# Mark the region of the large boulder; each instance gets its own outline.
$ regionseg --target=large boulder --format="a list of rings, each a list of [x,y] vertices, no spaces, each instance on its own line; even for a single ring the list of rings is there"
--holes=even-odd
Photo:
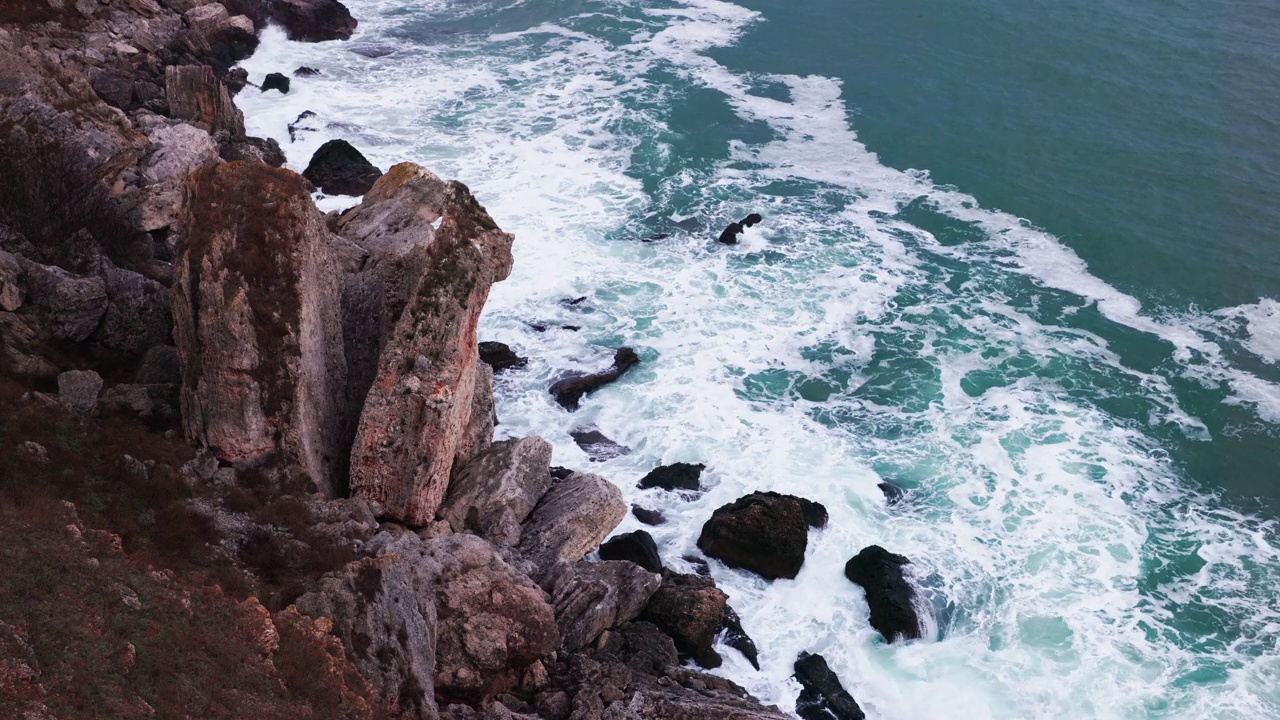
[[[337,0],[275,0],[271,5],[271,18],[285,29],[287,36],[290,40],[308,42],[318,42],[332,40],[344,40],[350,38],[358,25],[357,21],[343,4]]]
[[[676,490],[696,491],[700,489],[700,477],[706,466],[702,464],[697,464],[678,462],[670,465],[660,466],[651,471],[637,484],[640,489],[647,489],[655,487],[671,491]]]
[[[141,164],[142,196],[136,213],[140,229],[150,232],[167,228],[174,222],[182,199],[182,182],[194,169],[219,162],[219,154],[216,142],[206,131],[186,123],[160,126],[149,134],[144,158]]]
[[[448,535],[423,544],[428,555],[440,567],[436,580],[436,662],[435,689],[438,702],[478,703],[519,687],[538,661],[554,652],[561,643],[554,613],[542,591],[529,578],[505,562],[488,542],[471,535]]]
[[[586,473],[575,473],[551,487],[524,524],[519,550],[540,569],[534,579],[545,587],[558,561],[575,563],[597,547],[625,516],[627,508],[619,489],[600,476]]]
[[[473,413],[479,363],[476,336],[477,323],[492,284],[506,278],[512,268],[511,235],[501,231],[463,184],[418,176],[416,166],[397,166],[396,176],[418,177],[423,185],[440,184],[439,226],[427,241],[411,250],[422,270],[381,351],[373,381],[366,396],[351,455],[352,487],[356,494],[381,502],[390,516],[419,527],[433,521],[445,494],[460,445],[465,448]],[[426,205],[419,207],[421,222],[430,223],[437,210]],[[374,293],[375,307],[388,297]],[[342,231],[353,232],[352,222]]]
[[[363,154],[345,140],[335,139],[327,142],[320,146],[313,155],[302,175],[324,193],[334,195],[349,195],[360,196],[369,192],[382,174],[380,170],[366,159]]]
[[[661,577],[629,562],[611,561],[596,563],[581,561],[575,566],[573,578],[556,589],[552,601],[565,650],[575,651],[587,646],[608,629],[616,627],[637,617],[661,583]]]
[[[491,446],[497,421],[496,408],[493,390],[493,372],[491,367],[481,363],[477,365],[475,386],[473,391],[471,413],[456,449],[453,468],[454,475],[472,460]]]
[[[852,696],[845,690],[836,674],[831,670],[821,655],[802,652],[794,665],[795,676],[803,688],[797,701],[796,712],[804,720],[865,720],[865,715]]]
[[[494,341],[479,342],[479,351],[481,361],[491,366],[495,373],[499,373],[505,370],[526,367],[528,359],[519,355],[506,344]]]
[[[551,386],[550,391],[560,405],[571,411],[578,409],[581,398],[586,394],[617,380],[641,360],[632,348],[622,347],[615,352],[613,365],[605,371],[587,374],[574,374],[557,381]]]
[[[697,544],[706,554],[722,561],[731,567],[746,569],[767,579],[794,578],[803,564],[810,524],[826,523],[826,511],[821,505],[793,496],[769,492],[757,492],[717,509],[703,527]]]
[[[870,623],[890,643],[900,639],[916,639],[922,637],[922,626],[916,608],[916,591],[907,578],[903,568],[911,562],[907,557],[892,553],[877,545],[873,545],[865,548],[847,562],[845,569],[845,577],[864,588],[870,612]]]
[[[0,259],[9,259],[8,278],[5,282],[10,306],[32,319],[31,327],[50,340],[80,342],[88,338],[98,326],[109,305],[104,278],[97,276],[79,276],[55,266],[48,266],[0,251]]]
[[[183,363],[182,408],[184,428],[189,438],[231,463],[255,464],[279,457],[285,467],[299,469],[317,489],[332,494],[341,486],[346,452],[342,445],[345,375],[339,305],[340,241],[329,233],[310,198],[303,179],[293,172],[246,161],[203,167],[187,180],[179,226],[183,251],[173,287],[175,335]]]
[[[647,531],[638,530],[632,532],[616,536],[610,539],[599,548],[599,554],[602,560],[613,560],[630,561],[652,573],[661,573],[664,567],[653,538]]]
[[[171,341],[173,331],[169,289],[157,282],[134,272],[108,265],[102,273],[108,298],[108,306],[99,326],[89,339],[103,354],[114,362],[129,362],[141,359],[149,349]]]
[[[439,518],[448,521],[455,531],[472,531],[497,544],[515,546],[521,538],[521,524],[533,511],[538,502],[551,487],[550,462],[552,453],[551,446],[539,436],[495,442],[488,450],[462,468],[450,481],[447,496],[438,513]]]
[[[692,657],[701,666],[711,668],[718,667],[723,661],[713,647],[716,636],[724,627],[728,596],[716,586],[712,579],[696,575],[679,574],[669,570],[664,572],[662,584],[652,597],[648,606],[640,617],[658,627],[671,636],[679,652]]]

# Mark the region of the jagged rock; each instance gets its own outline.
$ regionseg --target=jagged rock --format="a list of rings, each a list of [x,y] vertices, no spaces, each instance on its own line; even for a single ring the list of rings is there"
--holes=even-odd
[[[878,484],[878,488],[882,491],[887,505],[892,506],[897,504],[903,499],[905,492],[902,488],[890,482],[886,481]]]
[[[265,78],[260,88],[261,93],[271,90],[277,90],[284,94],[288,94],[290,87],[290,78],[280,73],[269,73]]]
[[[825,522],[826,510],[819,505],[793,496],[769,492],[756,492],[717,509],[704,525],[697,546],[710,556],[720,560],[731,567],[746,569],[767,579],[794,578],[803,564],[810,523]]]
[[[545,588],[557,560],[575,563],[597,547],[625,516],[626,508],[619,489],[600,476],[586,473],[575,473],[569,477],[555,484],[544,496],[523,525],[519,550],[537,566],[540,572],[534,579]]]
[[[481,361],[491,366],[496,374],[508,369],[526,367],[528,360],[514,352],[510,347],[502,343],[493,341],[479,342],[479,351]]]
[[[666,521],[665,516],[659,511],[644,508],[637,505],[632,505],[632,514],[642,523],[646,525],[652,526],[663,525]]]
[[[873,545],[865,548],[847,562],[844,573],[848,579],[864,588],[870,612],[870,624],[890,643],[900,639],[916,639],[922,637],[921,624],[915,606],[915,591],[906,578],[903,567],[911,562],[908,558],[892,553],[877,545]]]
[[[538,436],[495,443],[455,474],[450,482],[447,496],[437,515],[458,531],[472,531],[497,544],[514,546],[520,541],[521,525],[552,485],[549,470],[552,451],[550,445]]]
[[[318,42],[332,40],[344,40],[350,38],[357,26],[357,21],[343,4],[337,0],[276,0],[271,7],[271,18],[284,28],[287,36],[290,40],[306,42]]]
[[[218,80],[212,67],[206,66],[170,66],[165,68],[165,84],[166,98],[171,117],[203,124],[212,131],[227,130],[233,135],[244,135],[243,116],[233,103],[226,87]]]
[[[381,171],[371,163],[355,148],[345,140],[335,139],[327,142],[320,146],[313,155],[303,175],[318,188],[327,194],[360,196],[368,193],[381,175]]]
[[[723,660],[713,648],[715,638],[724,626],[727,595],[717,588],[713,580],[701,576],[675,573],[667,569],[663,574],[662,584],[652,597],[648,606],[642,614],[641,619],[652,623],[672,637],[678,650],[692,657],[699,665],[709,668],[719,667]]]
[[[47,334],[53,340],[85,341],[98,326],[107,309],[108,303],[105,279],[96,276],[80,277],[54,266],[46,266],[0,251],[0,257],[7,256],[21,269],[21,274],[9,282],[15,296],[20,292],[23,298],[22,313],[33,316],[40,331]]]
[[[795,676],[803,688],[797,701],[796,712],[804,720],[865,720],[865,715],[852,696],[847,692],[821,655],[801,652],[794,665]]]
[[[200,168],[186,182],[180,224],[183,252],[175,280],[173,309],[177,344],[183,361],[182,412],[187,437],[233,463],[254,464],[280,455],[285,467],[298,470],[327,495],[335,492],[344,476],[342,434],[345,375],[340,322],[338,240],[329,234],[299,175],[255,163],[237,162]]]
[[[216,2],[194,7],[184,13],[184,18],[191,29],[191,40],[197,52],[219,69],[225,70],[237,62],[250,56],[259,44],[253,21],[244,15],[231,16],[225,6]]]
[[[743,628],[740,618],[735,610],[726,604],[724,622],[724,641],[726,645],[739,651],[750,663],[756,670],[760,669],[758,658],[758,649],[756,645]]]
[[[696,491],[700,489],[700,476],[706,466],[702,464],[695,464],[679,462],[669,465],[658,467],[651,471],[639,482],[638,487],[642,489],[646,489],[655,487],[667,490],[683,490]]]
[[[590,462],[603,462],[626,455],[631,452],[630,448],[617,443],[605,436],[597,430],[577,431],[569,433],[577,445],[587,453]]]
[[[222,160],[230,162],[238,160],[260,162],[273,167],[282,167],[286,161],[286,157],[275,139],[266,139],[250,136],[241,136],[233,137],[227,136],[218,143],[218,152]]]
[[[97,405],[99,395],[103,386],[103,380],[95,371],[70,371],[61,373],[58,377],[58,390],[60,402],[70,410],[79,414],[88,414],[94,410]]]
[[[300,613],[311,617],[328,619],[351,660],[377,691],[380,700],[415,717],[434,718],[436,714],[435,693],[437,615],[435,578],[440,570],[425,560],[426,552],[417,541],[405,538],[390,543],[381,557],[361,559],[324,578],[316,589],[299,597],[295,604]]]
[[[133,100],[133,77],[125,72],[113,70],[106,70],[95,73],[91,76],[90,83],[93,89],[107,104],[122,110],[129,110]]]
[[[171,341],[173,329],[169,289],[157,282],[134,272],[108,265],[103,272],[108,302],[107,308],[99,325],[89,339],[100,352],[115,362],[129,362],[140,357],[150,348]]]
[[[313,77],[318,76],[322,73],[318,69],[307,66],[300,66],[293,71],[293,75],[296,77]]]
[[[556,588],[553,597],[553,605],[564,648],[573,652],[591,643],[605,631],[629,621],[639,615],[661,583],[661,577],[629,562],[611,561],[596,563],[583,561],[576,564],[572,579]]]
[[[459,702],[476,703],[516,688],[531,665],[555,651],[561,642],[553,611],[542,592],[524,575],[503,561],[493,547],[478,537],[467,535],[451,535],[423,543],[429,557],[442,568],[436,578],[437,617],[435,690],[439,703]]]
[[[721,234],[718,239],[719,243],[730,244],[735,244],[738,242],[737,237],[745,228],[749,228],[763,220],[762,216],[756,213],[752,213],[742,220],[728,225]]]
[[[652,573],[662,573],[663,565],[655,543],[651,535],[642,529],[633,532],[613,537],[599,547],[599,555],[604,560],[623,560],[632,562]]]
[[[678,664],[679,656],[673,640],[652,623],[641,621],[635,621],[620,626],[615,634],[617,638],[617,647],[605,647],[635,671],[656,676],[662,676],[668,668]]]
[[[147,350],[143,356],[134,375],[134,382],[141,385],[160,384],[171,384],[178,385],[181,381],[181,360],[177,347],[170,345],[158,345]]]
[[[570,410],[576,410],[582,397],[592,391],[617,380],[639,361],[639,357],[631,348],[623,347],[616,351],[613,365],[607,370],[598,373],[573,375],[560,380],[551,386],[550,391],[560,405]]]
[[[492,284],[506,278],[511,268],[511,235],[501,231],[464,185],[454,182],[444,184],[418,167],[406,164],[394,167],[387,187],[378,190],[377,199],[413,179],[415,184],[441,186],[440,224],[428,243],[414,248],[423,269],[380,354],[376,374],[365,400],[352,453],[352,487],[356,493],[382,502],[390,515],[414,526],[432,521],[443,499],[456,456],[472,415],[479,359],[475,336],[478,319]],[[430,225],[436,210],[424,204],[418,207],[420,222]],[[355,232],[358,226],[352,220],[338,227],[344,232]],[[343,301],[352,293],[349,283]],[[365,234],[364,243],[375,241]],[[386,298],[373,293],[379,302]]]
[[[170,126],[163,126],[149,133],[146,158],[142,164],[143,197],[138,210],[139,227],[149,232],[166,228],[174,223],[182,197],[181,183],[194,169],[219,162],[218,147],[213,138],[205,131],[186,123],[181,123]]]

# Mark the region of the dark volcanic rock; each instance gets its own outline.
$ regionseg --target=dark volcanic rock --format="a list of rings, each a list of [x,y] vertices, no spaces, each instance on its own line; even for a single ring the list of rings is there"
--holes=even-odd
[[[383,173],[373,165],[354,147],[344,140],[336,139],[325,143],[316,151],[303,175],[319,189],[328,194],[361,196],[367,193]]]
[[[873,545],[865,548],[847,562],[845,572],[847,578],[864,588],[870,611],[870,624],[882,634],[890,644],[900,638],[915,639],[922,636],[919,618],[914,605],[915,591],[906,578],[902,568],[911,562],[906,557],[892,553],[877,545]]]
[[[706,465],[678,462],[673,464],[659,467],[651,471],[639,482],[638,487],[644,489],[656,487],[668,490],[685,490],[696,491],[700,489],[700,476]]]
[[[670,635],[681,652],[694,658],[699,665],[709,668],[717,667],[723,662],[713,647],[715,638],[724,626],[727,595],[716,587],[714,581],[709,578],[666,571],[663,575],[663,582],[640,618],[652,623]]]
[[[747,634],[742,626],[740,618],[732,607],[726,606],[725,610],[724,627],[725,635],[724,640],[725,644],[741,652],[756,670],[760,669],[758,658],[758,649],[755,643]]]
[[[307,66],[300,66],[292,72],[295,77],[314,77],[320,75],[321,73],[318,69]]]
[[[722,232],[717,241],[724,244],[737,244],[737,237],[743,230],[741,223],[734,222],[729,224]]]
[[[520,356],[508,346],[503,343],[492,341],[479,342],[480,360],[491,366],[496,374],[508,369],[525,367],[528,362],[527,358]]]
[[[890,482],[885,481],[878,484],[878,488],[881,490],[885,497],[887,505],[895,505],[901,501],[905,494],[904,489]]]
[[[271,17],[285,29],[288,38],[295,41],[316,42],[331,40],[344,40],[350,38],[358,24],[347,8],[337,0],[275,0],[271,6]]]
[[[630,449],[611,440],[598,431],[592,430],[590,431],[577,431],[569,433],[577,445],[587,453],[590,462],[603,462],[631,453]]]
[[[824,658],[820,655],[802,652],[794,665],[795,676],[803,688],[797,702],[796,713],[805,720],[864,720],[865,715],[854,699],[843,687],[835,673],[829,668]]]
[[[605,560],[623,560],[630,561],[653,573],[662,573],[663,565],[655,543],[651,535],[642,529],[633,532],[617,536],[605,542],[599,549],[600,557]]]
[[[665,515],[658,511],[644,508],[637,505],[632,505],[632,513],[641,523],[652,526],[663,525],[666,521]]]
[[[820,505],[792,496],[768,492],[751,494],[718,509],[704,525],[698,541],[698,547],[710,556],[721,560],[731,567],[749,570],[769,579],[794,578],[803,564],[810,521],[818,519]]]
[[[617,380],[633,366],[639,362],[639,358],[631,348],[623,347],[616,351],[613,366],[605,371],[584,375],[574,375],[558,381],[551,386],[550,391],[560,405],[570,410],[577,410],[581,397],[592,391]]]
[[[552,466],[550,469],[550,475],[554,483],[571,477],[575,472],[574,470],[561,466]]]
[[[269,73],[265,78],[261,86],[260,91],[265,92],[271,90],[279,90],[282,94],[288,94],[290,87],[290,81],[289,77],[277,72],[275,73]]]

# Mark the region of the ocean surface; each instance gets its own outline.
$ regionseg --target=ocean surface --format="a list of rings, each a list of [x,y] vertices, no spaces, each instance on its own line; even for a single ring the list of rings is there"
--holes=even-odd
[[[713,573],[762,651],[759,673],[728,648],[722,673],[790,711],[799,687],[789,676],[798,651],[821,652],[871,718],[1280,718],[1280,282],[1280,5],[1252,0],[955,0],[945,3],[910,0],[524,0],[345,0],[361,25],[352,41],[296,45],[272,29],[247,67],[252,80],[307,64],[322,71],[285,95],[248,88],[238,96],[250,133],[278,138],[298,171],[326,139],[347,138],[382,168],[410,159],[469,185],[503,228],[516,234],[514,274],[492,292],[480,336],[512,344],[532,362],[498,380],[500,436],[543,435],[554,444],[556,464],[594,470],[620,485],[628,501],[663,510],[672,521],[652,531],[669,565],[681,570],[710,511],[752,490],[781,490],[825,503],[832,521],[813,535],[800,577],[773,583],[712,563]],[[923,641],[886,645],[869,626],[863,592],[843,577],[844,561],[870,543],[906,555],[933,608],[933,633]],[[603,367],[623,343],[637,349],[643,365],[569,414],[545,390],[564,370]],[[634,486],[650,468],[675,461],[706,462],[708,491],[692,500]],[[568,433],[594,427],[634,452],[592,464]],[[722,226],[755,211],[766,218],[732,248],[714,242]],[[889,507],[876,484],[888,480],[908,489],[906,502]],[[287,125],[306,109],[315,112],[291,137]],[[536,332],[530,322],[581,326]],[[354,199],[324,198],[322,208],[342,208]]]

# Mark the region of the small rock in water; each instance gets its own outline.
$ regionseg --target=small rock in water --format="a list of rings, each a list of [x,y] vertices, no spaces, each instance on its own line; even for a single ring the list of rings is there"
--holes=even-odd
[[[611,440],[598,431],[591,430],[589,431],[576,431],[570,433],[575,442],[586,452],[591,462],[603,462],[631,453],[630,449]]]
[[[848,579],[864,588],[870,611],[870,623],[890,644],[900,638],[915,639],[922,637],[920,620],[914,605],[915,591],[906,578],[903,567],[911,563],[908,558],[892,553],[877,545],[873,545],[865,548],[847,562],[844,573]]]
[[[504,343],[490,341],[479,343],[479,353],[481,361],[491,366],[496,374],[508,369],[525,367],[528,362],[527,358],[520,356]]]
[[[706,466],[702,464],[697,464],[678,462],[670,465],[661,466],[651,471],[639,482],[638,487],[642,489],[646,489],[655,487],[670,491],[679,490],[686,490],[695,491],[700,490],[700,476]]]
[[[641,523],[652,526],[662,525],[666,522],[666,518],[661,512],[644,508],[637,505],[632,505],[632,513]]]
[[[564,299],[560,302],[566,306],[573,307],[578,306],[588,300],[588,296],[580,296],[580,297]]]
[[[758,658],[758,648],[742,627],[740,618],[733,608],[726,605],[724,618],[725,644],[739,651],[751,664],[756,670],[760,669]]]
[[[579,402],[584,395],[617,380],[639,361],[638,355],[630,347],[623,347],[616,351],[613,365],[607,370],[590,374],[578,374],[567,377],[558,381],[551,386],[550,391],[560,405],[571,411],[578,408]]]
[[[663,565],[655,543],[651,535],[642,529],[633,532],[617,536],[605,542],[599,549],[599,554],[602,560],[624,560],[632,562],[650,572],[661,573],[663,569]]]
[[[314,77],[320,75],[321,73],[318,69],[307,66],[300,66],[292,72],[295,77]]]
[[[709,556],[721,560],[728,566],[748,570],[770,580],[796,577],[804,562],[808,530],[817,523],[825,523],[826,511],[821,505],[798,497],[771,492],[756,492],[718,508],[704,525],[698,540],[698,547]]]
[[[278,90],[284,94],[288,94],[290,87],[290,78],[278,72],[274,72],[267,75],[260,88],[262,92],[273,90]]]
[[[565,479],[574,474],[574,470],[560,466],[552,466],[550,469],[550,474],[554,481],[560,481]]]
[[[820,655],[801,652],[794,666],[795,676],[802,686],[802,691],[797,701],[796,713],[805,720],[864,720],[865,715],[854,699],[843,687],[835,673],[831,671],[824,658]]]
[[[890,482],[885,481],[878,484],[878,487],[884,495],[886,500],[886,504],[891,506],[899,503],[904,497],[905,493],[904,489]]]
[[[303,176],[326,194],[361,196],[367,193],[382,174],[380,170],[369,162],[358,150],[345,140],[335,139],[325,143],[314,154]]]
[[[742,233],[745,228],[751,227],[763,221],[762,216],[757,213],[752,213],[742,220],[738,222],[730,223],[724,230],[718,238],[718,242],[725,244],[734,244],[738,243],[737,236]]]

